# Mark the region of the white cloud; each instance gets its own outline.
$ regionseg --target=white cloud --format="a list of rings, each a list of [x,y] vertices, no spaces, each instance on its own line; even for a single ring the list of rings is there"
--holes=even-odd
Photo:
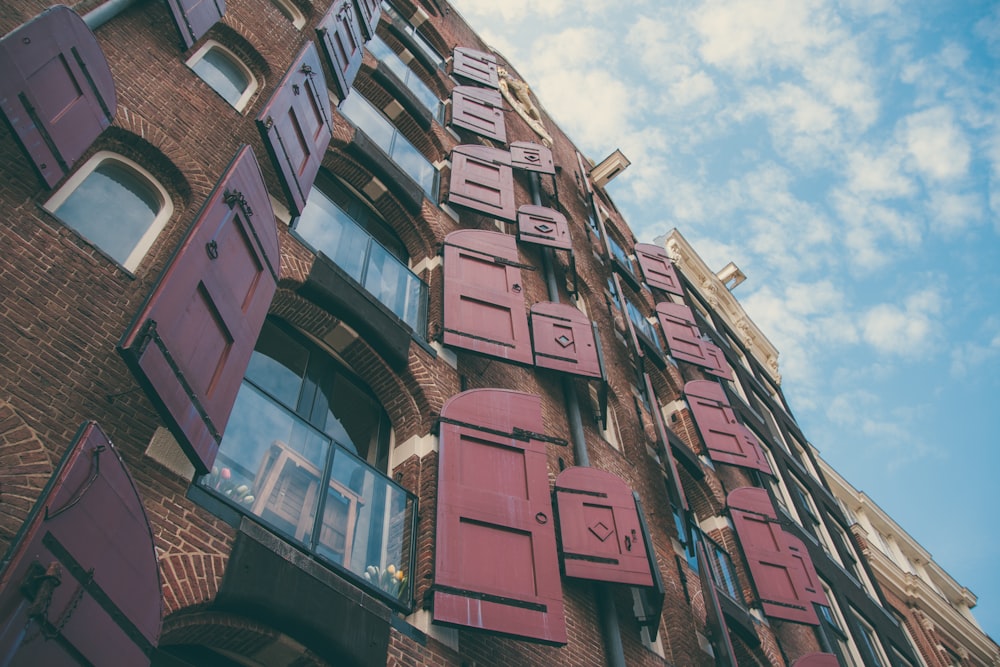
[[[901,161],[904,153],[895,145],[878,151],[857,149],[847,152],[845,169],[848,189],[853,193],[883,198],[894,197],[901,197],[911,194],[914,189],[912,181],[901,172]]]
[[[944,303],[942,295],[933,288],[927,288],[913,294],[906,298],[902,306],[885,303],[877,305],[867,310],[860,318],[862,339],[881,353],[913,358],[928,350],[933,342],[940,336],[940,325],[937,317],[943,310]]]
[[[870,272],[885,266],[904,251],[916,247],[922,239],[922,230],[920,222],[904,208],[897,209],[866,197],[853,194],[844,190],[831,193],[831,202],[845,228],[844,241],[848,260],[852,266],[864,272]]]
[[[983,220],[983,207],[981,199],[978,195],[967,193],[957,193],[942,191],[933,191],[929,202],[930,216],[930,229],[944,236],[959,232]]]
[[[461,0],[455,3],[461,14],[469,20],[476,18],[481,19],[484,24],[489,20],[499,18],[505,22],[517,21],[528,21],[535,17],[551,18],[560,15],[564,11],[566,4],[565,0],[547,0],[540,2],[533,0],[506,0],[499,2],[492,0]]]
[[[951,109],[946,107],[937,107],[909,115],[900,124],[901,138],[909,153],[914,167],[928,181],[949,181],[967,176],[971,155],[969,142],[962,128],[957,124]]]

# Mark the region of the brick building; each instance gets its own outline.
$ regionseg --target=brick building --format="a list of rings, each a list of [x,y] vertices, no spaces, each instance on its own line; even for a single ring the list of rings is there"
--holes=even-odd
[[[86,0],[70,8],[13,0],[0,9],[0,208],[0,285],[0,652],[5,664],[184,665],[920,665],[865,562],[781,393],[776,352],[728,291],[742,278],[735,266],[713,274],[676,231],[660,245],[638,243],[603,186],[628,164],[618,152],[594,166],[546,115],[511,65],[487,46],[443,0]]]

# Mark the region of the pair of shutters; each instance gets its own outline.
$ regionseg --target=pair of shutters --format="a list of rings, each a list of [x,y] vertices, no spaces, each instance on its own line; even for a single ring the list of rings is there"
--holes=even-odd
[[[671,355],[677,359],[700,366],[708,373],[729,380],[733,379],[732,371],[721,349],[715,344],[703,339],[700,329],[696,326],[692,310],[686,305],[667,301],[657,303],[656,307],[657,317],[667,342]]]
[[[453,51],[453,56],[451,64],[451,74],[458,78],[477,85],[499,90],[499,78],[496,58],[491,54],[465,47],[456,47]]]
[[[451,160],[451,173],[448,202],[508,222],[517,222],[517,209],[515,201],[513,178],[513,169],[555,174],[552,152],[547,147],[530,142],[513,142],[509,151],[477,145],[458,145],[453,150]],[[566,239],[568,243],[568,226]],[[535,210],[531,215],[539,213]]]
[[[346,98],[361,67],[364,43],[374,37],[381,14],[381,0],[336,0],[318,24],[316,30],[328,64],[332,73],[336,91],[341,100]]]
[[[266,186],[252,149],[243,146],[215,188],[179,248],[119,344],[119,351],[197,470],[203,473],[210,471],[235,398],[278,282],[279,254],[277,231]]]
[[[764,613],[771,617],[814,625],[819,623],[813,604],[829,605],[810,557],[802,541],[784,530],[778,521],[776,513],[766,490],[754,486],[732,490],[726,498],[731,517],[749,567]]]
[[[478,389],[464,392],[448,400],[441,413],[437,531],[433,612],[435,622],[472,627],[551,644],[565,644],[567,640],[556,540],[556,529],[548,483],[548,467],[540,397],[503,389]],[[568,468],[555,480],[566,575],[636,585],[652,585],[652,575],[646,549],[646,537],[630,488],[612,473],[586,468]]]
[[[713,461],[755,469],[769,474],[773,473],[756,436],[744,425],[738,421],[720,384],[709,380],[687,382],[684,387],[684,392],[695,423]]]
[[[530,364],[590,377],[603,377],[595,330],[589,319],[577,309],[567,304],[544,302],[531,306],[531,332],[526,311],[515,237],[498,232],[478,230],[460,230],[447,235],[444,248],[444,321],[443,342],[448,345],[524,364]]]
[[[161,624],[161,585],[152,534],[140,497],[119,453],[96,424],[88,422],[78,433],[17,536],[0,573],[0,638],[0,652],[6,665],[30,667],[38,665],[148,665],[159,639]]]
[[[76,13],[63,5],[48,9],[0,39],[0,108],[17,140],[47,186],[54,187],[71,169],[105,128],[113,121],[117,107],[116,90],[109,65],[93,33]]]
[[[507,142],[502,97],[498,90],[473,86],[457,86],[452,90],[451,101],[451,124],[503,143]]]

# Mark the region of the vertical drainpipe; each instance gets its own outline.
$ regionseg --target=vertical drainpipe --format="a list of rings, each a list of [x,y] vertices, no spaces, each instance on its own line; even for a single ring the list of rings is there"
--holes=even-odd
[[[593,582],[599,621],[608,658],[608,667],[626,667],[623,647],[615,604],[608,585],[600,582]],[[573,382],[569,376],[563,374],[561,379],[575,460],[578,466],[589,467],[590,463],[584,432],[580,408]],[[542,247],[542,262],[549,300],[555,303],[559,303],[559,293],[553,263],[553,249],[549,247]],[[541,205],[541,196],[538,172],[529,172],[532,201],[535,205]]]
[[[139,0],[110,0],[95,8],[82,17],[86,25],[93,31],[103,25]]]

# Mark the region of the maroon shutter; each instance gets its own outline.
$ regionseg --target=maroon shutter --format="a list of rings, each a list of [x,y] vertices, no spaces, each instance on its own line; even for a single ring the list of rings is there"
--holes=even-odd
[[[350,0],[336,0],[320,22],[316,30],[335,83],[336,91],[341,100],[347,97],[356,76],[360,69],[363,56],[363,41],[357,11]],[[317,67],[315,71],[322,79],[322,70]]]
[[[534,362],[536,366],[594,378],[602,378],[601,365],[593,324],[587,316],[571,305],[549,302],[535,303],[531,308],[532,343],[534,351]]]
[[[648,285],[677,295],[684,296],[684,291],[672,261],[667,254],[664,248],[653,244],[636,244],[634,249],[644,277]]]
[[[78,15],[63,5],[49,9],[0,39],[0,110],[4,114],[13,133],[47,185],[51,188],[67,173],[114,118],[117,106],[116,91],[109,65],[94,35]]]
[[[147,665],[159,639],[162,613],[160,580],[152,532],[132,478],[114,446],[94,422],[83,425],[17,537],[0,576],[0,648],[5,665],[32,667],[43,665]],[[29,618],[32,601],[41,609],[42,617]]]
[[[711,641],[715,654],[715,664],[720,667],[737,667],[726,621],[720,605],[717,589],[710,574],[711,565],[708,559],[703,540],[696,539],[696,556],[700,581],[706,609],[706,624],[711,630]]]
[[[545,146],[531,142],[512,142],[509,146],[512,159],[512,165],[515,169],[519,169],[554,175],[555,168],[551,150]]]
[[[794,662],[792,667],[840,667],[840,663],[834,654],[826,653],[811,653],[801,657]]]
[[[567,576],[572,577],[641,586],[653,586],[653,580],[645,544],[646,539],[631,490],[625,482],[612,473],[593,468],[570,467],[560,473],[554,482],[564,569]]]
[[[563,214],[551,208],[532,205],[523,205],[517,209],[517,217],[519,240],[566,250],[572,250],[571,240],[568,222]]]
[[[741,487],[730,492],[727,499],[732,520],[739,539],[764,612],[768,616],[817,626],[818,620],[809,595],[802,587],[801,561],[792,555],[787,547],[788,537],[778,522],[774,508],[766,491],[756,487]]]
[[[515,238],[498,232],[475,230],[460,230],[449,234],[445,239],[444,254],[444,327],[443,342],[448,345],[527,364],[532,364],[532,353]]]
[[[456,47],[453,52],[452,74],[476,84],[496,89],[499,89],[499,81],[496,58],[491,54],[464,47]]]
[[[257,162],[250,147],[243,147],[215,188],[178,251],[164,271],[152,293],[119,343],[119,350],[198,471],[209,472],[257,338],[277,285],[279,254],[277,231],[268,194]]]
[[[453,89],[451,98],[452,104],[451,124],[456,127],[464,128],[481,135],[501,142],[506,143],[506,132],[501,97],[498,91],[472,86],[457,86]]]
[[[302,212],[326,150],[332,137],[332,129],[327,91],[316,47],[310,41],[302,50],[257,119],[258,128],[278,173],[291,211],[296,215]]]
[[[684,391],[694,419],[699,431],[713,461],[757,469],[770,474],[772,472],[756,438],[743,424],[739,423],[720,384],[709,379],[685,383]]]
[[[704,367],[710,364],[705,354],[705,348],[700,331],[696,325],[691,311],[688,306],[665,301],[656,304],[657,317],[667,342],[670,353],[676,359]]]
[[[703,341],[703,349],[705,356],[705,371],[710,374],[729,380],[735,380],[730,366],[722,350],[715,344],[707,341]]]
[[[222,18],[226,10],[226,0],[167,0],[167,4],[173,17],[185,48],[190,48],[216,23]]]
[[[365,41],[372,39],[376,34],[376,30],[381,14],[382,9],[380,0],[354,0],[354,4],[358,15],[361,19],[360,23]]]
[[[799,572],[798,586],[804,598],[821,605],[829,606],[829,601],[822,587],[813,562],[803,541],[786,531],[785,536],[785,546],[790,556],[797,565]]]
[[[433,614],[435,622],[473,627],[553,644],[565,644],[567,640],[549,486],[545,444],[529,436],[544,431],[539,397],[502,389],[479,389],[464,392],[447,401],[441,412],[437,522]]]
[[[476,145],[460,145],[453,148],[450,184],[448,199],[449,203],[460,205],[505,221],[514,222],[516,218],[516,211],[510,155],[507,151]]]

